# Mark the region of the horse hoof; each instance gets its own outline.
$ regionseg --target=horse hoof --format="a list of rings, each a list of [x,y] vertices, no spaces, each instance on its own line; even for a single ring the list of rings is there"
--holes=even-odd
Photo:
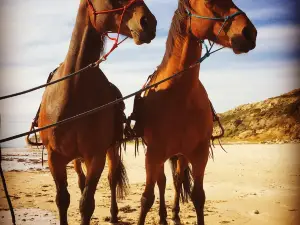
[[[111,218],[110,221],[111,224],[118,224],[118,218]]]
[[[173,218],[172,221],[173,221],[173,225],[182,225],[180,219],[181,218]]]

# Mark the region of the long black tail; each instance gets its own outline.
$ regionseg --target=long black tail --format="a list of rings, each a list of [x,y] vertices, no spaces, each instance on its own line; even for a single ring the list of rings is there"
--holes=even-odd
[[[129,191],[129,180],[127,174],[126,169],[123,163],[122,159],[120,159],[118,166],[115,173],[117,185],[117,198],[122,199],[124,199],[128,193]]]
[[[193,180],[192,176],[192,172],[190,167],[189,165],[186,169],[185,167],[183,179],[181,182],[177,173],[176,174],[178,156],[174,156],[169,159],[170,161],[173,178],[173,182],[176,189],[179,186],[177,185],[181,185],[180,190],[180,197],[183,203],[189,202],[188,201],[191,196]]]

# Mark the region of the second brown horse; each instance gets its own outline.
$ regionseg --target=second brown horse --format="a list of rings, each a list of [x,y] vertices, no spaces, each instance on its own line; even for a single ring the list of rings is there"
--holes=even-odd
[[[192,173],[194,184],[191,194],[191,198],[196,211],[198,225],[204,225],[204,215],[205,193],[203,187],[204,173],[209,154],[209,148],[213,127],[213,116],[208,96],[204,87],[199,80],[199,72],[200,66],[196,66],[180,75],[145,92],[138,110],[137,125],[143,128],[143,138],[147,146],[145,163],[146,167],[146,185],[141,200],[141,211],[137,225],[143,225],[147,214],[154,202],[154,188],[157,181],[160,193],[160,224],[167,224],[166,218],[167,214],[164,197],[166,182],[164,171],[164,161],[177,154],[180,158],[176,170],[178,178],[177,187],[181,187],[183,173],[189,162],[192,166]],[[166,51],[161,64],[153,75],[149,84],[157,82],[189,67],[200,59],[202,51],[202,47],[198,40],[207,39],[221,45],[232,49],[236,54],[245,53],[255,48],[257,32],[254,26],[248,18],[245,13],[235,14],[241,10],[230,0],[179,0],[179,4],[173,18],[166,45]],[[173,207],[173,219],[176,224],[180,223],[179,214],[179,195],[180,189],[176,188],[175,203]],[[236,16],[232,18],[222,27],[224,21],[202,18],[222,18],[236,14]],[[192,16],[189,12],[200,17]]]

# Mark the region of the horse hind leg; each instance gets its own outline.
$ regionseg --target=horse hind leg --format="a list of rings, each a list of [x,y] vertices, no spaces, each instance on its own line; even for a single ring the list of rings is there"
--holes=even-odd
[[[74,168],[78,176],[78,185],[81,191],[81,195],[83,193],[85,185],[86,179],[85,175],[82,169],[82,165],[81,165],[82,163],[80,159],[79,158],[74,160],[73,159]]]
[[[117,223],[118,221],[118,207],[116,199],[117,197],[123,199],[126,195],[129,187],[127,173],[124,165],[119,154],[118,148],[114,146],[114,148],[109,149],[107,155],[109,172],[108,173],[108,179],[110,187],[111,193],[111,209],[110,207],[111,217],[110,222],[113,223]]]
[[[66,225],[68,224],[67,217],[67,212],[70,202],[70,194],[68,193],[67,186],[68,186],[67,181],[67,174],[66,170],[67,160],[65,160],[62,156],[51,150],[47,152],[49,152],[48,159],[49,168],[54,179],[56,186],[57,193],[56,198],[56,202],[59,212],[60,221],[60,225]]]
[[[192,180],[191,173],[188,162],[184,156],[174,156],[170,158],[171,167],[172,171],[174,188],[175,188],[175,193],[174,200],[172,208],[172,219],[175,225],[180,224],[181,224],[180,217],[179,218],[180,206],[180,197],[183,203],[187,202],[191,195]]]
[[[159,173],[157,183],[159,190],[160,200],[159,213],[160,219],[159,224],[162,225],[166,225],[168,224],[166,219],[167,217],[167,212],[165,202],[165,195],[166,181],[166,177],[164,171],[164,165],[162,165],[160,170]]]
[[[87,173],[85,187],[80,200],[81,225],[88,225],[90,224],[90,220],[94,211],[95,207],[95,202],[94,195],[101,175],[105,165],[105,153],[107,152],[103,152],[103,154],[100,154],[92,157],[86,158],[84,160],[86,164],[87,168]]]
[[[205,193],[203,187],[203,183],[205,168],[208,160],[209,152],[209,144],[204,144],[200,145],[193,153],[189,158],[190,161],[192,165],[192,170],[194,182],[194,186],[191,194],[191,198],[195,208],[197,216],[197,224],[200,225],[204,225],[204,211],[205,197]]]

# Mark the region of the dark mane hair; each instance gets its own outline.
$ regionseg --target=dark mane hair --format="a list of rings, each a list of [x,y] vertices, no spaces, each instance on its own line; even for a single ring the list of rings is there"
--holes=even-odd
[[[190,5],[188,0],[179,0],[178,3],[178,7],[173,16],[168,35],[166,43],[166,48],[165,53],[163,59],[161,63],[158,67],[157,71],[155,71],[153,75],[153,79],[155,77],[155,73],[166,64],[171,55],[173,49],[175,44],[175,37],[178,38],[182,38],[185,33],[186,29],[186,23],[184,23],[185,19],[187,19],[187,14],[185,8],[185,7],[189,7],[190,9]]]

